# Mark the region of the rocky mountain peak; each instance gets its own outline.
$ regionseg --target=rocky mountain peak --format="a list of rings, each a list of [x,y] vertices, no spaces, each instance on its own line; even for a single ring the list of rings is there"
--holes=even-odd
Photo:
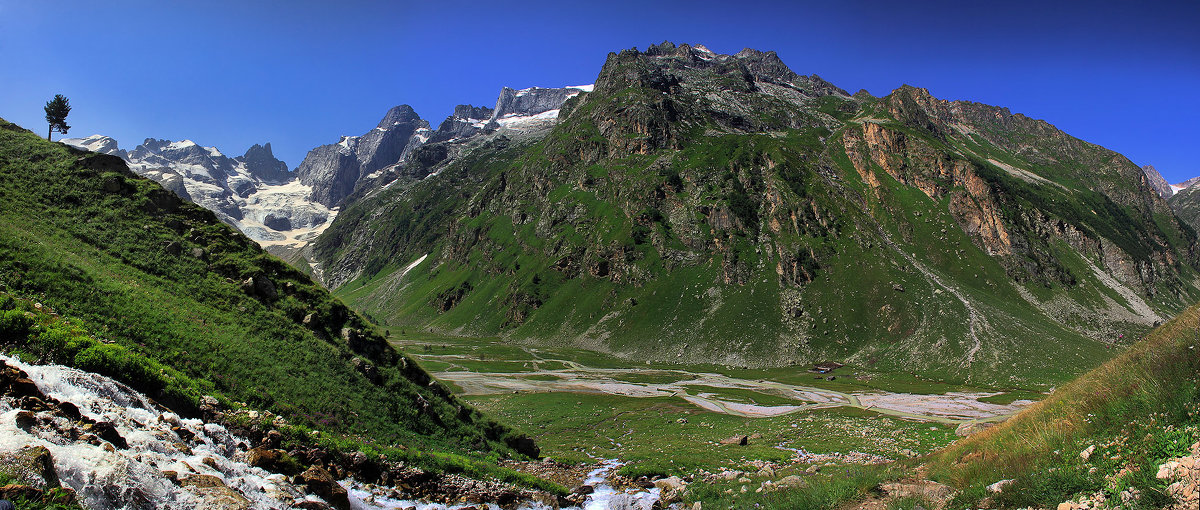
[[[376,127],[386,129],[398,124],[408,124],[421,121],[420,117],[410,105],[404,104],[391,108],[380,121]]]
[[[494,110],[491,108],[484,106],[479,106],[465,105],[456,105],[454,110],[453,117],[464,119],[486,120],[491,118]]]
[[[292,178],[285,163],[274,157],[270,142],[263,145],[255,144],[249,148],[243,156],[238,159],[246,165],[247,170],[251,175],[270,182],[284,182]]]
[[[1169,198],[1173,195],[1175,191],[1156,169],[1153,165],[1144,165],[1142,169],[1147,181],[1147,184],[1151,187],[1164,199]]]

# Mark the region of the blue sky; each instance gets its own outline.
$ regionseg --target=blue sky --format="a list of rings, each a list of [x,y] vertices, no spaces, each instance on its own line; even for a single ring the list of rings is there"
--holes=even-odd
[[[1138,164],[1153,164],[1173,183],[1200,174],[1195,148],[1200,139],[1200,2],[1056,2],[1052,1],[840,2],[704,2],[606,2],[304,1],[0,1],[0,116],[41,133],[45,128],[42,105],[57,92],[71,98],[70,136],[108,134],[130,149],[147,137],[193,140],[237,156],[253,143],[272,142],[276,154],[293,169],[310,148],[370,130],[391,106],[407,103],[435,126],[459,103],[493,106],[500,87],[557,86],[592,83],[608,52],[667,40],[703,44],[716,52],[731,53],[746,47],[775,51],[798,74],[817,74],[852,93],[861,88],[880,96],[905,83],[928,88],[936,97],[993,103],[1049,122],[1075,136],[1121,152]]]

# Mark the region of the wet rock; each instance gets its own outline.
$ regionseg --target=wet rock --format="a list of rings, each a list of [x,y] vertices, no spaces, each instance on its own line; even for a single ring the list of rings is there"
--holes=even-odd
[[[324,499],[334,507],[340,510],[350,510],[350,505],[346,489],[340,486],[331,474],[326,470],[318,466],[312,466],[297,477],[296,483],[304,485],[308,490]]]
[[[16,452],[0,454],[0,474],[14,482],[20,485],[28,486],[41,491],[60,487],[60,482],[55,471],[51,454],[44,446],[22,448]]]
[[[25,410],[20,410],[15,417],[15,424],[20,428],[27,431],[36,425],[37,422],[35,414],[31,411]]]
[[[217,476],[195,474],[180,480],[180,485],[189,488],[189,491],[198,496],[203,502],[203,508],[219,510],[247,510],[252,508],[250,501],[236,491],[230,488]]]
[[[249,466],[257,467],[274,472],[279,472],[279,465],[283,453],[260,446],[250,450],[244,454],[245,461]]]
[[[68,402],[60,402],[57,407],[60,414],[65,417],[72,420],[78,420],[83,416],[75,404]]]
[[[97,423],[85,425],[83,429],[97,436],[101,439],[120,449],[127,449],[128,445],[126,441],[120,434],[111,422],[95,422]]]

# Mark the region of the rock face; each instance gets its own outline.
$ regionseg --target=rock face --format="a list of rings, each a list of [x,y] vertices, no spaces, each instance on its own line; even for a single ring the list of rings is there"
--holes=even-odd
[[[492,114],[496,129],[450,143],[427,143],[413,153],[410,165],[438,178],[361,196],[313,246],[330,288],[363,275],[388,281],[359,303],[378,316],[487,334],[513,334],[529,339],[554,330],[555,339],[634,358],[765,366],[841,360],[905,370],[944,369],[966,378],[978,373],[1000,380],[1041,377],[1034,368],[1010,363],[1039,350],[1106,356],[1088,345],[1130,337],[1200,296],[1189,277],[1199,263],[1196,234],[1176,221],[1141,169],[1119,154],[1071,137],[1047,123],[995,106],[934,98],[927,90],[904,85],[883,98],[848,93],[815,75],[795,74],[772,52],[749,50],[723,56],[700,46],[661,44],[609,54],[590,92],[504,91]],[[504,119],[517,108],[545,109],[537,95],[565,99],[548,134],[507,129]],[[1059,331],[1035,347],[1028,341],[1036,331]],[[410,268],[427,284],[407,286]],[[396,301],[427,304],[397,312]]]
[[[83,139],[62,139],[63,143],[85,150],[114,155],[125,160],[129,168],[140,175],[153,179],[180,197],[212,210],[218,218],[266,246],[304,244],[327,226],[337,212],[309,199],[313,188],[299,181],[294,173],[288,171],[286,164],[274,157],[270,143],[250,147],[242,157],[230,158],[214,147],[203,147],[189,140],[179,141],[148,139],[131,151],[120,150],[112,138],[94,135]]]
[[[409,105],[401,105],[390,109],[375,128],[360,136],[343,136],[339,143],[326,145],[312,149],[297,168],[296,173],[301,183],[312,187],[311,200],[328,207],[335,207],[348,195],[352,193],[361,178],[390,165],[398,164],[408,152],[429,138],[429,123],[421,119]]]
[[[248,149],[241,159],[249,173],[265,182],[272,184],[280,184],[288,181],[292,177],[288,171],[287,165],[274,157],[270,142],[263,145],[255,144]]]
[[[1162,199],[1168,199],[1176,192],[1173,188],[1152,165],[1147,165],[1142,167],[1148,183],[1159,195]]]

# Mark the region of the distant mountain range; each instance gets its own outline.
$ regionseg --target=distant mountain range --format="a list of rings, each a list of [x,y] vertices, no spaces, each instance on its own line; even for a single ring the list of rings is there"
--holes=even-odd
[[[564,100],[591,89],[591,85],[560,88],[530,88],[522,90],[503,88],[494,108],[460,105],[435,131],[407,104],[390,109],[376,127],[360,136],[343,136],[339,142],[313,148],[293,172],[273,155],[270,143],[252,146],[243,156],[231,158],[215,147],[203,147],[189,140],[177,141],[147,139],[132,150],[121,149],[115,139],[101,135],[60,140],[77,148],[122,157],[137,174],[149,177],[179,195],[217,213],[219,218],[280,255],[294,254],[324,230],[336,216],[342,201],[356,190],[383,187],[401,178],[421,180],[426,174],[403,171],[412,153],[427,142],[451,142],[484,133],[505,132],[513,134],[548,128],[553,123]]]

